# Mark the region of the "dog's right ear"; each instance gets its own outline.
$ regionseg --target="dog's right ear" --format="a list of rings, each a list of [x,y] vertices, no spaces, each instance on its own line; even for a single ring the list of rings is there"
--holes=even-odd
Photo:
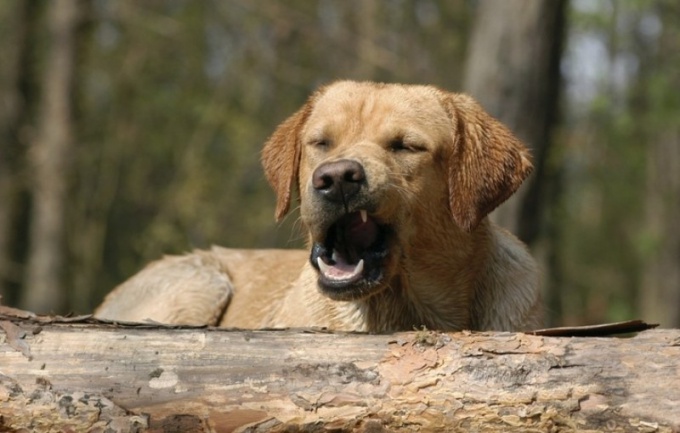
[[[298,181],[298,175],[301,150],[300,135],[303,128],[311,111],[311,104],[309,101],[294,114],[279,125],[266,142],[261,155],[261,160],[267,180],[274,190],[277,196],[277,203],[275,213],[276,221],[280,220],[289,210],[293,190]]]

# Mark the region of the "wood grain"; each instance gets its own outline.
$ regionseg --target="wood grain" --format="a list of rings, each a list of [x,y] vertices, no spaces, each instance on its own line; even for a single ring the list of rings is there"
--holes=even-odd
[[[308,330],[272,330],[254,331],[119,325],[99,323],[87,318],[72,323],[5,316],[20,332],[0,333],[0,431],[231,432],[321,431],[408,432],[463,431],[680,431],[680,330],[650,330],[631,338],[561,338],[509,333],[438,333],[426,331],[379,335],[316,332]],[[18,338],[31,349],[28,355],[9,340]]]

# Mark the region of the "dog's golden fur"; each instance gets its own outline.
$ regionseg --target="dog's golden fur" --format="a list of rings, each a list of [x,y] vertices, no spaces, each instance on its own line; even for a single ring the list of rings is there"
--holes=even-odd
[[[471,98],[432,87],[343,81],[321,88],[311,96],[305,105],[277,128],[264,147],[262,158],[265,174],[277,194],[276,217],[281,219],[288,211],[296,189],[299,193],[301,218],[312,252],[293,250],[235,250],[216,247],[179,257],[168,257],[153,263],[113,291],[95,313],[99,317],[121,320],[211,324],[246,328],[321,326],[339,330],[382,331],[408,330],[422,326],[432,329],[524,330],[541,325],[542,312],[536,265],[522,243],[486,218],[488,213],[510,196],[532,170],[526,148],[502,125],[492,118]],[[333,192],[333,179],[346,189]]]

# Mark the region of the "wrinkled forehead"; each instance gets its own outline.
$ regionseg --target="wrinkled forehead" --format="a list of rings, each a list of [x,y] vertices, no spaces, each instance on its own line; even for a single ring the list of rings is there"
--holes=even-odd
[[[432,134],[449,134],[451,122],[439,99],[438,91],[431,87],[365,83],[341,82],[327,87],[314,102],[307,124],[306,132],[312,134],[373,132],[378,133],[386,130],[409,129]]]

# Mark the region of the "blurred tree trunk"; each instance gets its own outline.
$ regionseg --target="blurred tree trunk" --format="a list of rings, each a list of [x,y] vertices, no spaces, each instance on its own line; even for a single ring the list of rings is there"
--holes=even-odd
[[[64,226],[66,206],[66,193],[68,174],[68,161],[72,139],[72,94],[74,82],[75,33],[78,9],[77,0],[56,0],[49,3],[47,12],[48,44],[49,48],[42,78],[42,94],[37,135],[31,147],[29,156],[32,170],[32,182],[31,189],[33,204],[30,231],[30,246],[22,304],[26,308],[37,311],[59,310],[64,298],[62,291],[62,273],[64,265]]]
[[[11,303],[16,294],[14,289],[19,286],[22,278],[21,268],[17,245],[24,245],[25,227],[21,220],[25,211],[26,198],[25,163],[25,143],[28,130],[29,106],[32,94],[33,72],[31,57],[34,51],[37,20],[41,7],[33,0],[6,2],[0,18],[6,25],[0,34],[1,42],[0,50],[3,54],[0,66],[0,251],[0,294],[4,299],[3,303]]]
[[[494,219],[530,245],[537,239],[542,223],[542,203],[546,162],[551,140],[551,131],[556,122],[560,79],[559,64],[562,51],[565,16],[565,1],[508,0],[504,1],[480,0],[472,33],[464,80],[464,90],[474,97],[494,116],[510,127],[532,150],[534,165],[534,174],[510,200],[495,212]]]
[[[65,283],[69,290],[66,307],[72,312],[92,312],[94,301],[94,289],[101,283],[102,259],[107,222],[107,218],[116,189],[118,176],[120,172],[120,149],[116,146],[107,146],[108,142],[103,140],[92,143],[87,128],[100,119],[96,117],[96,108],[92,106],[86,87],[75,84],[73,108],[75,120],[73,134],[78,137],[77,149],[70,163],[78,168],[69,171],[74,175],[73,187],[69,189],[72,202],[65,214],[66,249],[70,261],[67,272],[68,276]],[[92,0],[78,0],[78,22],[75,30],[74,79],[76,83],[86,82],[91,66],[94,47],[95,14]],[[101,20],[111,18],[105,14],[109,11],[103,9]],[[117,71],[124,69],[120,66]],[[82,115],[87,111],[87,116]]]
[[[5,21],[13,24],[12,32],[2,39],[0,48],[3,52],[3,61],[0,67],[0,138],[3,142],[0,146],[0,204],[0,261],[0,296],[6,297],[8,293],[6,285],[13,272],[11,250],[13,225],[15,213],[17,195],[20,188],[18,174],[19,163],[18,158],[20,152],[18,138],[18,126],[21,115],[22,107],[18,83],[20,75],[21,57],[25,36],[24,4],[15,1],[6,6],[9,10],[4,12],[2,16]]]

